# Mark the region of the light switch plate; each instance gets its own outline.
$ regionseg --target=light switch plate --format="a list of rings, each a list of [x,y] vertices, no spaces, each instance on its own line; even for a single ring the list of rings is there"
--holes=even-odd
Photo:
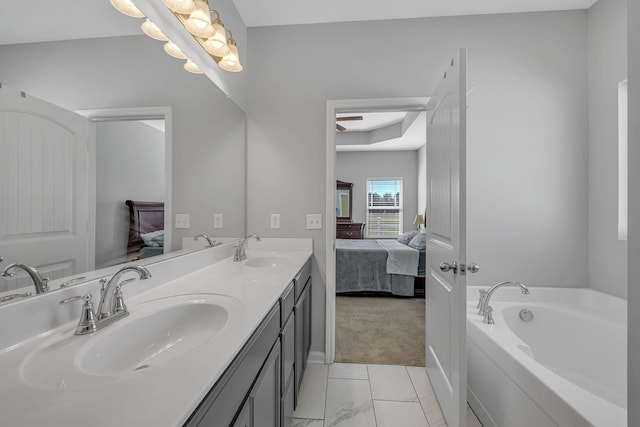
[[[307,224],[306,228],[309,229],[322,229],[322,214],[307,214]]]
[[[175,228],[178,229],[186,229],[190,228],[190,215],[188,214],[176,214],[175,217]]]
[[[280,229],[280,214],[271,214],[271,229]]]
[[[214,228],[217,229],[222,229],[223,227],[223,214],[221,213],[215,213],[214,216]]]

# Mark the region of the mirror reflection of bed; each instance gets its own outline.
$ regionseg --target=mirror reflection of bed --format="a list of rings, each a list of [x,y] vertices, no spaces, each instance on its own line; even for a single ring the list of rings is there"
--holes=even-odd
[[[129,208],[129,231],[127,243],[127,256],[129,261],[144,259],[164,253],[164,202],[151,202],[127,200],[126,204]]]

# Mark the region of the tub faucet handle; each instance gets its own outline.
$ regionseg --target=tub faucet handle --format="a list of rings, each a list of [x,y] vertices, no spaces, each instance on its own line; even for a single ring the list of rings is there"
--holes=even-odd
[[[479,299],[476,308],[482,308],[480,307],[484,304],[483,303],[488,291],[485,289],[479,289]]]
[[[487,306],[485,310],[484,317],[484,323],[489,324],[491,325],[495,323],[493,317],[492,313],[493,309],[491,306]]]

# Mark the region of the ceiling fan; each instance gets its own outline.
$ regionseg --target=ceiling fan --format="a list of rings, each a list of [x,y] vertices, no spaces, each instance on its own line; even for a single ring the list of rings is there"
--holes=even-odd
[[[343,121],[350,121],[363,120],[363,116],[345,116],[343,117],[336,117],[336,122]],[[342,132],[348,129],[347,128],[338,123],[336,123],[336,129],[341,132]]]

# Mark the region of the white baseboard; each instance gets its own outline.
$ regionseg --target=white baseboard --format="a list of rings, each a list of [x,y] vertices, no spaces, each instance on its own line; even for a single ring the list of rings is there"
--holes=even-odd
[[[308,363],[326,364],[325,363],[325,352],[314,351],[310,351],[308,359]]]

